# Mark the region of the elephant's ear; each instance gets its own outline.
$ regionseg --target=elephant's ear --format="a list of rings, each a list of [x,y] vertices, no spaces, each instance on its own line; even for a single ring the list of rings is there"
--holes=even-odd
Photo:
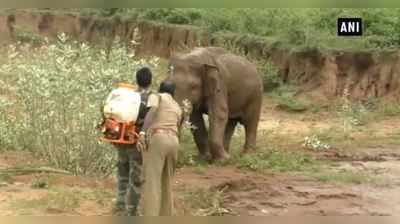
[[[208,102],[209,109],[212,114],[214,112],[218,114],[227,113],[228,109],[227,104],[227,91],[226,87],[225,82],[221,73],[221,69],[215,64],[204,64],[204,70],[205,72],[203,80],[204,94]]]

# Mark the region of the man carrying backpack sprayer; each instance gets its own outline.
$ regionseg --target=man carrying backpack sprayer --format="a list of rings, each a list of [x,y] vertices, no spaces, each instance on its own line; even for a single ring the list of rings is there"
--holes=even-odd
[[[137,148],[137,144],[114,144],[118,152],[117,175],[117,197],[115,207],[113,210],[113,215],[136,216],[139,202],[140,200],[143,182],[142,169],[143,161],[141,152]],[[143,67],[136,72],[136,80],[138,87],[137,91],[140,95],[141,100],[138,116],[135,125],[138,133],[141,130],[145,116],[148,110],[147,103],[147,99],[151,92],[150,88],[152,81],[152,73],[150,69],[146,67]]]

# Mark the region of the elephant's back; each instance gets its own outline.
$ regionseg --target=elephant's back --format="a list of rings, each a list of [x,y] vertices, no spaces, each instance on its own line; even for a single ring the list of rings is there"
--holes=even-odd
[[[249,92],[262,92],[263,90],[262,79],[259,73],[258,73],[256,65],[249,61],[243,57],[231,54],[224,54],[219,57],[218,61],[224,65],[224,69],[228,71],[225,78],[227,82],[230,87],[250,88],[246,90]]]
[[[228,100],[229,108],[231,115],[235,116],[241,114],[246,107],[256,102],[258,103],[262,97],[263,89],[262,77],[258,74],[256,66],[245,58],[236,55],[230,54],[224,54],[217,60],[224,65],[225,75],[225,80],[227,85],[228,95]]]

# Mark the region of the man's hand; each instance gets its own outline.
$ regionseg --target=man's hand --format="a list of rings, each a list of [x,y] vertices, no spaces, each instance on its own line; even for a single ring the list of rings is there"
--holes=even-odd
[[[139,152],[142,152],[147,151],[146,135],[145,132],[140,132],[139,135],[138,143],[137,144],[137,148]]]

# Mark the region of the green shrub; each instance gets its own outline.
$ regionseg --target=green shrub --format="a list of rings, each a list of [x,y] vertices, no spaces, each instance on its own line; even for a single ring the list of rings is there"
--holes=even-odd
[[[46,43],[45,38],[35,33],[27,31],[25,29],[18,27],[15,30],[15,40],[22,43],[27,43],[33,46],[40,46]]]
[[[47,189],[49,186],[49,182],[48,178],[37,176],[34,177],[36,178],[32,180],[31,184],[31,188],[36,189]]]
[[[178,153],[178,157],[177,166],[180,167],[187,166],[191,166],[195,165],[196,161],[197,154],[197,150],[194,144],[192,135],[188,129],[183,129],[181,135],[180,139],[180,143],[181,147]]]
[[[247,8],[217,9],[209,8],[205,9],[197,8],[128,8],[92,9],[85,8],[81,9],[52,9],[52,12],[68,12],[79,13],[86,16],[92,16],[107,17],[117,15],[124,18],[135,18],[139,17],[144,19],[177,24],[185,24],[196,25],[206,29],[211,32],[230,31],[242,34],[248,34],[260,36],[267,38],[273,37],[286,45],[293,47],[308,47],[350,49],[379,48],[389,48],[394,49],[400,45],[400,21],[398,17],[400,10],[395,8],[377,9],[321,8],[297,8],[293,9],[287,8],[271,8],[267,9]],[[365,30],[362,38],[345,38],[337,37],[336,30],[336,19],[339,17],[359,17],[363,18]],[[31,9],[31,11],[43,11],[43,9]]]
[[[332,182],[348,184],[356,184],[371,183],[375,183],[380,182],[383,180],[378,180],[380,179],[373,176],[367,174],[369,173],[351,171],[349,170],[341,170],[337,172],[324,172],[310,173],[309,176],[314,178],[319,181],[324,182]]]
[[[279,72],[278,68],[268,61],[266,62],[259,61],[257,64],[259,73],[262,75],[263,83],[265,92],[270,92],[279,87],[283,84],[283,80],[279,73]]]
[[[255,62],[257,69],[263,80],[264,92],[271,92],[277,88],[284,84],[283,81],[282,76],[280,75],[278,67],[277,67],[271,62],[267,60],[258,59],[252,58],[252,56],[246,54],[243,49],[238,46],[230,41],[226,41],[223,43],[223,47],[235,54],[240,55],[247,58],[252,62]]]
[[[342,120],[344,124],[344,127],[347,131],[347,129],[353,126],[358,126],[365,125],[367,121],[368,116],[370,112],[365,105],[360,102],[352,102],[349,98],[349,93],[347,89],[345,89],[341,100],[342,101],[341,106],[339,109],[338,115]]]
[[[270,93],[274,99],[275,99],[277,104],[277,108],[283,110],[290,112],[302,112],[306,110],[311,106],[309,103],[295,97],[299,90],[295,85],[283,84],[285,85],[281,85],[272,92]]]
[[[276,98],[277,100],[277,107],[278,109],[290,112],[302,112],[307,110],[309,106],[302,101],[293,97],[294,96],[283,95],[285,96],[280,96]]]
[[[388,105],[384,105],[382,109],[382,112],[384,116],[396,116],[400,115],[400,105],[394,104],[386,104]]]
[[[197,25],[206,28],[211,32],[230,31],[242,34],[258,35],[265,37],[277,37],[281,42],[294,47],[306,46],[310,47],[333,48],[364,48],[389,47],[399,44],[398,26],[399,22],[396,18],[397,9],[287,9],[172,9],[154,9],[130,11],[124,13],[137,13],[146,19],[172,23]],[[337,38],[335,30],[336,24],[335,18],[344,16],[360,16],[364,18],[366,27],[368,27],[363,38]]]
[[[307,171],[316,168],[316,163],[311,157],[304,154],[298,153],[294,153],[282,152],[278,150],[269,150],[271,151],[256,153],[258,154],[248,154],[240,157],[237,161],[239,168],[249,169],[255,171],[264,171],[268,169],[275,171],[284,172]]]
[[[15,83],[8,83],[15,88],[15,99],[12,107],[0,107],[1,144],[10,145],[14,148],[21,149],[27,149],[37,154],[55,167],[64,169],[79,174],[110,173],[114,163],[115,152],[110,145],[99,141],[99,133],[96,127],[101,118],[101,104],[116,82],[132,82],[134,71],[143,65],[147,65],[154,69],[157,65],[157,61],[152,59],[148,61],[142,60],[137,61],[125,46],[116,41],[107,56],[105,51],[85,44],[70,40],[64,35],[60,35],[57,42],[40,48],[35,48],[20,46],[11,46],[8,54],[9,60],[0,67],[0,74],[13,74],[16,78]]]
[[[140,13],[142,18],[150,20],[154,20],[159,21],[166,22],[174,24],[189,24],[191,23],[193,19],[195,19],[199,17],[200,16],[194,12],[196,11],[189,11],[181,9],[158,8],[157,8],[153,8],[155,9],[145,9]]]
[[[10,100],[2,98],[0,98],[0,151],[8,149],[9,150],[15,149],[14,145],[17,140],[15,134],[14,134],[16,130],[14,129],[16,128],[13,124],[15,119],[13,119],[9,116],[6,114],[11,112],[10,108],[14,105],[13,104]]]

